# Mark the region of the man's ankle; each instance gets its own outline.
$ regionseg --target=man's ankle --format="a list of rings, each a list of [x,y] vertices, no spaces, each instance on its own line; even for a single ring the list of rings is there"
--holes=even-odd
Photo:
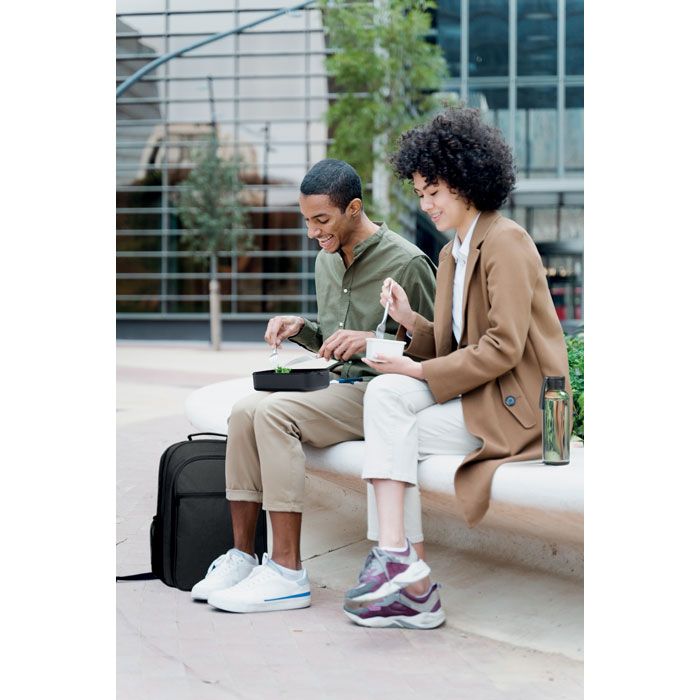
[[[245,542],[239,544],[238,542],[234,540],[234,548],[240,552],[247,554],[250,556],[255,556],[255,551],[253,543]]]
[[[302,569],[301,561],[299,557],[294,555],[278,555],[274,553],[271,557],[272,561],[280,566],[294,571],[298,571]]]
[[[238,547],[234,547],[235,551],[244,558],[253,563],[257,563],[258,561],[257,557],[255,553],[251,551],[246,551]]]

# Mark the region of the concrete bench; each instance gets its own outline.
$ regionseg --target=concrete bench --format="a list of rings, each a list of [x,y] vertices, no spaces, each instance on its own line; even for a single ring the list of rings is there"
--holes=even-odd
[[[461,517],[454,494],[453,476],[461,461],[461,457],[440,455],[429,457],[419,463],[419,483],[424,514],[424,532],[427,540],[568,575],[583,576],[583,447],[573,446],[571,464],[561,467],[549,466],[533,461],[501,465],[494,477],[489,511],[478,527],[469,530]],[[364,441],[351,441],[320,449],[304,445],[308,471],[329,484],[342,487],[345,495],[352,493],[364,500],[366,488],[360,477],[362,465]],[[254,391],[251,378],[240,378],[205,386],[192,393],[186,401],[185,412],[190,423],[198,430],[227,434],[227,418],[234,403]],[[358,517],[366,517],[366,511],[358,508]]]

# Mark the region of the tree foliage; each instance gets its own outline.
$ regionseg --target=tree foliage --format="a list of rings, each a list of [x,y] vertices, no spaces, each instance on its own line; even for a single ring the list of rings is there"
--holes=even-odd
[[[181,238],[189,250],[215,255],[219,251],[245,248],[247,244],[245,229],[248,223],[247,208],[239,199],[243,184],[239,178],[240,164],[239,159],[225,160],[218,155],[218,141],[213,136],[205,148],[193,155],[194,167],[183,182],[178,207],[178,214],[187,231]]]
[[[328,46],[336,52],[327,59],[327,69],[340,96],[331,104],[326,117],[334,140],[329,149],[329,156],[346,160],[354,166],[365,183],[371,181],[375,162],[379,158],[386,164],[388,154],[395,146],[399,135],[419,122],[439,105],[433,93],[440,88],[447,73],[447,66],[441,49],[428,41],[431,24],[430,10],[436,6],[431,0],[381,0],[377,2],[346,2],[341,5],[330,0],[323,0],[324,22],[328,35]],[[376,138],[385,135],[377,149]],[[369,201],[367,209],[372,210],[375,203]]]
[[[584,337],[582,333],[575,336],[567,336],[566,340],[568,355],[570,378],[572,388],[574,412],[573,419],[573,434],[582,439],[584,438]]]

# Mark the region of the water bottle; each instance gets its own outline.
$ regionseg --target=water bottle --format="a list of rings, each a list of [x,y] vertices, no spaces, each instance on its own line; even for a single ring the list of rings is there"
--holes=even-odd
[[[570,461],[570,450],[571,418],[570,398],[565,389],[565,378],[561,376],[545,376],[542,387],[540,402],[540,407],[543,411],[542,440],[542,458],[545,465],[567,465]]]

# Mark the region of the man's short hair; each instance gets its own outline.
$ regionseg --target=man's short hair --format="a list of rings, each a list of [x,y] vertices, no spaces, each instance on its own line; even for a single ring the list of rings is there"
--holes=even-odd
[[[324,159],[315,164],[306,174],[300,186],[301,193],[305,195],[312,195],[319,194],[328,196],[332,204],[344,212],[349,204],[354,199],[362,199],[362,187],[360,177],[352,166],[345,161],[333,159]]]

